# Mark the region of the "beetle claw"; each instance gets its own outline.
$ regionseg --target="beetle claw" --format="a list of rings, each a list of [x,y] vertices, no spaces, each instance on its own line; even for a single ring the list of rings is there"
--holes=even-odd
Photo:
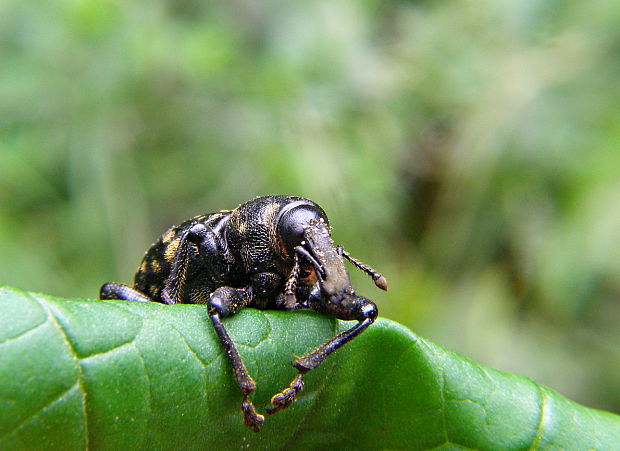
[[[260,432],[260,427],[264,421],[264,415],[258,414],[254,406],[250,400],[249,401],[248,395],[245,395],[242,402],[242,410],[244,414],[244,424],[254,430],[254,432]]]
[[[299,392],[304,389],[303,374],[299,373],[293,380],[288,388],[279,393],[275,394],[271,399],[271,403],[274,407],[264,409],[267,414],[271,415],[290,406],[296,399]]]

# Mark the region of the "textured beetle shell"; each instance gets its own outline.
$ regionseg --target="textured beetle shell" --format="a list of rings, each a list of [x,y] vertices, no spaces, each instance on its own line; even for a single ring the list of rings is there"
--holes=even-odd
[[[240,205],[236,209],[197,216],[179,225],[168,229],[147,251],[135,275],[133,288],[145,294],[157,302],[162,302],[162,291],[171,272],[171,263],[176,254],[182,235],[196,224],[201,223],[212,228],[221,237],[230,254],[230,265],[224,279],[216,281],[207,271],[200,255],[195,246],[190,246],[186,280],[182,296],[185,303],[204,304],[208,302],[210,293],[220,286],[243,287],[248,286],[252,275],[267,272],[278,274],[282,277],[281,287],[292,269],[293,261],[286,253],[278,239],[276,218],[283,207],[294,202],[298,202],[319,207],[313,201],[293,196],[266,196],[259,197]]]

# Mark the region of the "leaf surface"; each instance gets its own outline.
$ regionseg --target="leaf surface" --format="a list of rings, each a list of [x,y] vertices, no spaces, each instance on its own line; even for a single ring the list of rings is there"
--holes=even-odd
[[[516,449],[598,450],[620,449],[620,416],[580,406],[529,379],[480,366],[419,337],[395,322],[382,319],[306,376],[306,388],[293,407],[267,418],[259,435],[243,426],[239,408],[241,397],[227,361],[213,331],[204,306],[145,304],[120,301],[66,300],[0,286],[0,450],[64,449],[71,450],[88,449],[257,449],[477,449],[481,450]],[[289,362],[350,325],[305,310],[293,313],[247,309],[224,321],[258,386],[253,398],[258,410],[268,406],[270,396],[284,388],[296,374]]]

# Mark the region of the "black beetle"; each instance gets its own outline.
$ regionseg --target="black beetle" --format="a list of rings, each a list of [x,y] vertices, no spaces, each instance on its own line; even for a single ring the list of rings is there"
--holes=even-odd
[[[292,362],[298,373],[288,387],[272,397],[268,415],[290,406],[303,386],[303,375],[320,364],[329,355],[366,329],[377,318],[377,307],[372,301],[355,294],[343,258],[370,275],[379,288],[387,291],[387,281],[379,273],[353,258],[340,246],[335,246],[331,238],[327,216],[319,205],[307,199],[290,196],[263,196],[249,201],[232,210],[198,216],[166,231],[147,251],[135,275],[133,287],[114,282],[103,284],[99,297],[104,300],[117,299],[145,302],[207,304],[210,318],[232,365],[237,382],[243,393],[242,408],[245,424],[258,432],[265,417],[257,413],[249,397],[256,387],[221,320],[245,307],[292,310],[300,308],[309,308],[343,320],[358,320],[357,324]]]

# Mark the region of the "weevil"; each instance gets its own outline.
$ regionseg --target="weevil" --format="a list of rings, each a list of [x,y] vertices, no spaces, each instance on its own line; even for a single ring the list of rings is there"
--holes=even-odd
[[[171,304],[205,304],[217,335],[230,361],[236,381],[243,394],[241,405],[245,424],[258,433],[265,416],[258,413],[249,396],[257,387],[221,320],[246,307],[287,310],[308,308],[342,320],[354,320],[358,323],[292,362],[297,374],[289,385],[271,398],[271,406],[264,413],[273,414],[290,406],[304,387],[304,375],[321,364],[326,357],[353,339],[375,321],[378,313],[376,305],[368,299],[356,294],[344,264],[344,258],[370,276],[379,288],[387,290],[387,280],[372,268],[355,259],[340,246],[333,243],[327,216],[319,205],[307,199],[290,196],[263,196],[248,201],[231,210],[197,216],[166,231],[147,251],[136,273],[131,287],[117,282],[106,283],[101,287],[100,298]]]

